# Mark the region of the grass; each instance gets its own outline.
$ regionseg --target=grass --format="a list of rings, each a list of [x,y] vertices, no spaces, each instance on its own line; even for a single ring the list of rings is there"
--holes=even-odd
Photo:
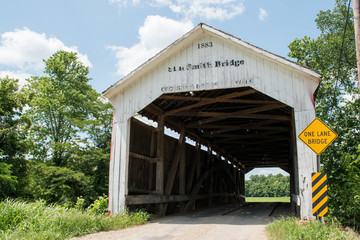
[[[351,240],[360,239],[360,236],[351,230],[345,231],[335,222],[323,223],[319,221],[314,220],[306,222],[307,221],[300,221],[295,218],[281,218],[266,226],[266,231],[268,235],[269,239],[274,240]]]
[[[149,218],[149,214],[141,211],[130,213],[125,211],[121,214],[109,217],[103,214],[92,214],[85,211],[72,208],[67,208],[59,206],[47,206],[44,201],[38,201],[30,203],[17,200],[6,200],[0,203],[0,239],[67,239],[78,236],[103,231],[114,230],[145,223]]]
[[[290,197],[246,197],[245,200],[247,202],[288,202],[289,204],[290,200]]]

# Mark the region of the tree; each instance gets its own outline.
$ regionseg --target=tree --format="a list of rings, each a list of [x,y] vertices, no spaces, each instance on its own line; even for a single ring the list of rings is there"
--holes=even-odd
[[[263,175],[251,175],[250,180],[246,180],[245,185],[246,196],[251,197],[279,197],[290,196],[290,176],[284,176],[281,174],[273,175],[271,174],[267,176]]]
[[[64,167],[50,166],[44,163],[40,163],[34,165],[31,172],[31,176],[28,187],[30,192],[33,194],[33,198],[38,199],[43,199],[50,203],[70,204],[75,204],[78,196],[86,196],[91,194],[91,187],[90,178],[86,176],[83,172],[74,171],[68,168]]]
[[[65,166],[69,149],[73,146],[81,143],[81,134],[85,133],[84,129],[93,119],[95,110],[94,107],[97,106],[100,96],[90,85],[88,75],[89,69],[82,64],[77,58],[77,54],[63,51],[58,51],[51,56],[48,60],[44,60],[45,64],[45,72],[49,76],[37,77],[30,77],[29,83],[26,87],[27,92],[30,96],[29,109],[26,113],[32,123],[31,132],[30,131],[34,146],[32,150],[33,155],[42,161],[50,160],[57,166]]]
[[[24,122],[22,116],[22,111],[25,101],[24,95],[18,91],[18,80],[12,79],[6,77],[4,78],[0,78],[0,199],[6,197],[14,197],[21,196],[24,195],[23,188],[26,183],[27,163],[24,157],[26,153],[25,134]]]
[[[328,174],[328,180],[329,210],[331,215],[337,217],[343,224],[358,227],[360,222],[360,184],[360,166],[358,149],[360,145],[360,114],[360,103],[357,78],[354,33],[352,11],[346,0],[336,0],[334,10],[320,11],[315,21],[320,32],[319,37],[312,39],[308,37],[296,39],[289,45],[290,51],[289,56],[295,58],[299,64],[309,67],[320,72],[324,76],[318,90],[315,104],[317,115],[337,132],[339,136],[335,142],[321,155],[322,171]]]
[[[108,181],[111,132],[112,106],[91,87],[88,76],[89,69],[78,61],[77,54],[63,51],[58,51],[45,61],[45,76],[35,76],[30,78],[28,83],[25,87],[25,91],[29,97],[29,107],[25,114],[31,121],[29,140],[32,145],[30,150],[32,163],[31,175],[32,179],[29,191],[34,198],[42,197],[52,202],[72,202],[81,195],[89,202],[93,200],[107,192]],[[45,176],[49,174],[58,179],[54,181]],[[61,194],[65,194],[66,198],[61,198]],[[76,187],[77,191],[69,190]],[[86,184],[79,183],[84,180]],[[69,178],[65,178],[68,173]],[[40,180],[38,176],[42,176]]]

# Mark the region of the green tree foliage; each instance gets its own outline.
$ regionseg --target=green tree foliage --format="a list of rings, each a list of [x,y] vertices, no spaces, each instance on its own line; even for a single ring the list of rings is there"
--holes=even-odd
[[[289,45],[290,51],[289,56],[293,58],[297,59],[298,63],[311,68],[323,74],[323,78],[317,93],[316,102],[316,107],[317,115],[337,132],[339,136],[337,140],[321,155],[322,171],[328,174],[328,180],[329,210],[332,216],[335,216],[344,224],[359,228],[360,218],[359,197],[360,199],[360,169],[358,149],[360,145],[360,123],[359,119],[360,115],[360,104],[356,66],[356,58],[352,9],[348,10],[348,1],[344,0],[336,0],[334,10],[320,11],[315,21],[320,32],[319,37],[312,39],[308,37],[304,37],[301,39],[296,39]]]
[[[29,133],[31,160],[34,165],[32,169],[33,185],[28,188],[34,198],[43,198],[50,202],[76,202],[76,197],[82,195],[87,197],[87,202],[94,200],[98,196],[107,193],[112,111],[111,105],[104,100],[89,84],[90,78],[88,78],[89,69],[78,60],[77,54],[63,51],[58,51],[45,61],[45,76],[35,76],[30,78],[24,90],[29,97],[29,108],[25,114],[31,122]],[[52,175],[56,180],[46,177],[48,174]],[[80,184],[82,180],[85,184]],[[73,188],[77,190],[72,192]]]
[[[38,163],[33,166],[31,173],[29,187],[29,192],[36,193],[36,197],[43,199],[48,202],[54,203],[55,202],[63,204],[72,204],[76,203],[77,196],[82,196],[91,195],[91,186],[90,177],[85,176],[85,174],[79,171],[74,171],[68,168],[64,167],[50,166],[44,163]]]
[[[29,109],[26,113],[32,123],[31,131],[30,133],[35,145],[33,154],[45,160],[51,159],[56,166],[66,166],[67,152],[75,142],[81,140],[81,135],[89,122],[93,116],[95,111],[94,106],[96,106],[100,96],[90,85],[88,75],[89,69],[82,64],[77,58],[77,54],[63,51],[58,51],[45,61],[45,71],[46,77],[30,77],[29,83],[26,87],[27,92],[30,96]]]
[[[274,175],[271,174],[267,176],[263,175],[251,175],[249,180],[245,180],[245,189],[247,197],[281,197],[290,196],[290,180],[289,176],[284,176],[280,174]]]
[[[48,75],[43,77],[31,77],[27,86],[26,85],[27,92],[30,96],[30,100],[29,104],[30,108],[27,114],[32,123],[31,136],[35,143],[33,154],[43,160],[51,159],[56,166],[65,166],[68,158],[67,154],[69,149],[74,144],[81,139],[81,134],[94,116],[95,108],[98,104],[100,96],[91,86],[88,82],[90,80],[87,76],[89,72],[88,68],[78,61],[77,54],[63,51],[58,51],[45,61],[45,69],[44,73]]]
[[[0,162],[0,199],[3,199],[9,196],[9,193],[14,193],[16,190],[16,185],[18,184],[17,177],[13,175],[11,169],[12,165],[8,164],[7,164],[4,162]]]
[[[26,128],[22,116],[22,111],[25,101],[25,97],[18,90],[18,81],[7,77],[3,78],[0,78],[0,199],[6,197],[13,197],[22,196],[22,190],[26,182],[27,163],[24,157],[26,151],[25,136]]]

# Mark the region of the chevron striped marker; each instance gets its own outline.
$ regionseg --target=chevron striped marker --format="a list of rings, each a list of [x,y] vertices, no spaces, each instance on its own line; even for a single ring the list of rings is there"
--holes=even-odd
[[[312,212],[314,216],[322,217],[327,215],[328,211],[328,205],[327,200],[328,202],[327,191],[327,176],[325,173],[317,172],[316,173],[312,173],[312,204],[313,208]]]

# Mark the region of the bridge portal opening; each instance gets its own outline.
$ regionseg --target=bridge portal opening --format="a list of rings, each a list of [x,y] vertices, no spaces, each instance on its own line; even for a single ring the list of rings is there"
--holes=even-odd
[[[162,95],[142,110],[138,114],[156,123],[148,124],[133,118],[130,125],[130,140],[128,182],[128,193],[126,197],[126,205],[131,208],[143,208],[161,215],[170,214],[218,204],[245,202],[245,174],[256,168],[278,167],[290,174],[291,184],[290,192],[296,194],[295,174],[296,158],[294,134],[294,120],[292,108],[249,87],[233,88],[202,91],[179,92]]]
[[[289,173],[285,171],[280,168],[257,168],[252,170],[245,175],[245,194],[246,196],[245,201],[248,202],[286,202],[290,203],[290,177]]]

